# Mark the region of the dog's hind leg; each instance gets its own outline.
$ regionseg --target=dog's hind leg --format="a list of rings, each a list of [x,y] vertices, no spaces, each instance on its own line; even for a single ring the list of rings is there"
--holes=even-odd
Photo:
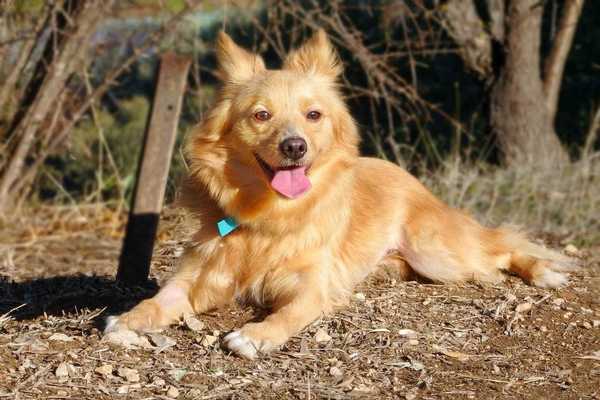
[[[510,229],[500,228],[486,230],[484,234],[488,253],[496,255],[505,260],[499,267],[517,275],[530,284],[541,287],[558,287],[564,285],[569,280],[564,272],[571,271],[579,266],[578,261],[557,252],[531,242],[521,233]]]
[[[405,259],[397,252],[395,251],[391,253],[386,255],[377,265],[384,271],[384,274],[389,274],[393,277],[399,276],[400,280],[405,281],[416,280],[418,276]]]

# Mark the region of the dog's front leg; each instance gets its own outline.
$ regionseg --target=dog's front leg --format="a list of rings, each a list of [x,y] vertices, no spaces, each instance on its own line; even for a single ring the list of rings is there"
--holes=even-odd
[[[226,259],[223,251],[216,252],[208,256],[204,253],[189,249],[182,257],[178,271],[154,297],[143,301],[129,311],[118,316],[112,316],[107,318],[105,333],[127,330],[139,332],[156,331],[176,322],[186,313],[201,313],[228,303],[232,300],[234,289],[233,271],[224,266]]]
[[[266,353],[283,345],[288,339],[317,318],[324,312],[325,301],[317,274],[311,273],[294,273],[286,269],[285,277],[281,276],[275,279],[285,278],[285,284],[277,280],[276,285],[282,283],[282,286],[277,287],[278,294],[275,298],[273,313],[267,316],[261,323],[247,323],[240,329],[232,332],[224,338],[224,344],[228,349],[245,358],[254,359],[260,353]]]

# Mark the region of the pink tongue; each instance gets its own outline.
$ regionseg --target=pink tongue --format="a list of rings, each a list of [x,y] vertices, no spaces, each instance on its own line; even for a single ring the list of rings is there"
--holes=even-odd
[[[307,167],[298,167],[298,168],[279,170],[275,171],[273,178],[271,181],[271,186],[279,193],[289,198],[295,198],[303,194],[311,188],[311,184],[305,173]]]

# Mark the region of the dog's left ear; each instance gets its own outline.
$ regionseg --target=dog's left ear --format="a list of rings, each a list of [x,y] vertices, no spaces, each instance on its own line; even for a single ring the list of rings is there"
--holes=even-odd
[[[337,77],[341,74],[343,69],[339,59],[331,43],[323,29],[318,29],[314,35],[300,47],[289,54],[285,59],[283,68],[285,69],[308,73],[313,73],[315,72],[327,75],[333,78]]]
[[[219,31],[216,47],[216,53],[220,77],[223,81],[233,83],[239,83],[247,80],[251,78],[255,75],[266,70],[263,59],[258,55],[250,52],[240,47],[224,31]]]

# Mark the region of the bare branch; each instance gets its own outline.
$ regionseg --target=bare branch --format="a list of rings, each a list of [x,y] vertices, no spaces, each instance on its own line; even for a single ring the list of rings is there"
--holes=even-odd
[[[559,28],[550,53],[545,63],[544,74],[544,90],[546,94],[546,104],[553,121],[556,113],[564,68],[570,50],[577,25],[584,4],[584,0],[566,0],[564,6]]]
[[[492,73],[492,48],[490,35],[485,28],[483,22],[478,13],[474,1],[468,0],[449,0],[442,8],[442,23],[449,34],[459,46],[461,55],[467,67],[474,71],[482,78],[486,78]],[[495,23],[496,34],[501,35],[500,28]],[[496,0],[491,3],[501,3]]]
[[[49,67],[47,75],[44,79],[38,95],[24,117],[16,128],[13,137],[18,140],[14,151],[4,165],[0,182],[0,203],[3,208],[8,207],[8,199],[11,188],[22,172],[22,168],[29,152],[36,140],[35,136],[40,126],[46,118],[51,110],[55,100],[63,90],[67,81],[77,66],[81,62],[85,52],[79,51],[85,46],[97,23],[97,12],[101,12],[100,2],[89,2],[78,11],[79,22],[73,29],[72,35],[65,43],[58,56]]]
[[[493,38],[497,41],[501,43],[504,41],[505,35],[505,19],[506,5],[505,0],[488,0],[488,9],[490,20],[489,24],[490,26],[490,32]]]

